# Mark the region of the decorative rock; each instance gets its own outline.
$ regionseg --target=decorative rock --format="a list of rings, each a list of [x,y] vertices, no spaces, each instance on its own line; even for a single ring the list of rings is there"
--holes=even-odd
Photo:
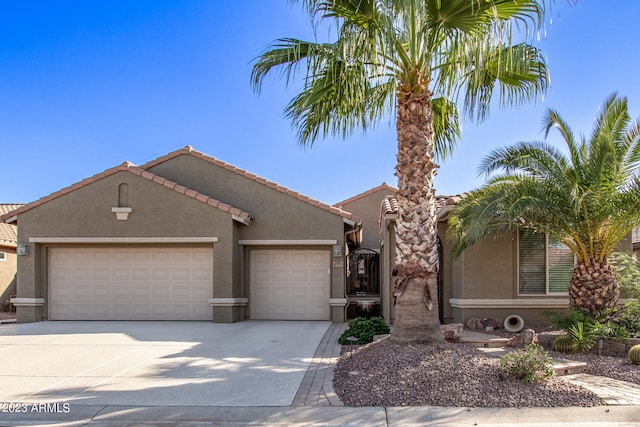
[[[510,339],[507,344],[508,347],[522,348],[532,343],[538,343],[538,337],[536,332],[532,329],[525,329]]]
[[[457,323],[453,323],[451,324],[445,324],[441,325],[441,329],[443,333],[445,340],[450,341],[454,341],[454,342],[458,341],[459,337],[462,332],[463,328],[463,324]]]
[[[480,319],[478,318],[472,318],[467,321],[467,328],[471,330],[478,331],[489,331],[499,329],[502,324],[501,319],[487,318]]]

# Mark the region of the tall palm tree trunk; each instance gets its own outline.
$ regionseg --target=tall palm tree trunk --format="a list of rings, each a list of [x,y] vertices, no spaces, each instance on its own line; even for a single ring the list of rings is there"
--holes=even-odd
[[[595,260],[591,260],[584,262],[578,262],[574,268],[569,292],[570,300],[570,306],[580,308],[594,316],[610,307],[614,307],[617,303],[619,295],[619,287],[616,275],[612,267],[607,260],[601,263]]]
[[[391,339],[397,342],[436,342],[445,340],[440,328],[438,316],[437,279],[439,257],[438,252],[437,219],[435,208],[435,197],[433,182],[437,166],[434,162],[434,147],[433,114],[430,94],[427,83],[417,90],[417,85],[412,87],[400,84],[398,90],[397,129],[398,139],[398,154],[396,172],[398,179],[398,195],[399,210],[396,226],[396,264],[397,278],[394,294],[396,305],[396,315]]]

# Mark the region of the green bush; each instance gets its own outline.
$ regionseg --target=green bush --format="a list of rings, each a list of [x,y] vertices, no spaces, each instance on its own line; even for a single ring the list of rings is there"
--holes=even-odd
[[[628,332],[629,336],[636,337],[640,337],[640,302],[637,300],[630,300],[616,313],[615,319],[615,323],[622,328],[623,328]]]
[[[633,252],[615,252],[609,255],[608,259],[616,274],[620,288],[621,298],[637,299],[640,298],[640,263]]]
[[[566,331],[572,342],[574,352],[585,352],[591,349],[599,339],[607,339],[617,341],[624,341],[628,339],[629,333],[627,327],[619,322],[619,310],[615,308],[610,309],[602,313],[597,317],[591,316],[585,312],[576,308],[571,308],[567,314],[548,311],[543,314],[550,320],[554,328]],[[629,322],[634,321],[630,317]]]
[[[347,339],[352,336],[359,339],[352,344],[363,345],[372,342],[375,335],[390,333],[390,329],[382,317],[373,317],[369,318],[359,317],[350,321],[349,320],[348,329],[343,332],[337,341],[342,345],[351,344]]]
[[[505,355],[500,358],[500,365],[504,370],[506,375],[524,382],[537,382],[544,383],[555,374],[553,367],[553,360],[545,350],[538,344],[533,343],[526,346],[525,348]]]

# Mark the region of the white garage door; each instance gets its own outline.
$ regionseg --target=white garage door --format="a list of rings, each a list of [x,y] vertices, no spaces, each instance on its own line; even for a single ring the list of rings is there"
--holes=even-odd
[[[279,320],[330,320],[330,277],[329,270],[330,254],[328,250],[255,249],[250,252],[250,296],[251,318],[256,319]]]
[[[212,247],[155,248],[151,247],[103,247],[85,248],[51,248],[49,254],[49,311],[51,320],[212,320],[212,310],[208,300],[212,296]]]

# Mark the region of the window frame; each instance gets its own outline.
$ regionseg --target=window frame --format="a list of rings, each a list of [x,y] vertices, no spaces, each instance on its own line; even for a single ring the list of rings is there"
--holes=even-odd
[[[7,256],[6,252],[2,251],[0,251],[0,262],[3,262],[7,260]]]
[[[549,236],[546,232],[544,235],[544,251],[545,289],[544,293],[522,293],[520,285],[520,272],[521,268],[520,249],[520,243],[522,230],[521,229],[516,232],[517,237],[516,242],[517,242],[516,255],[516,290],[518,296],[527,297],[564,296],[568,296],[570,283],[567,284],[567,290],[562,292],[550,292],[549,273],[550,273],[549,262]],[[575,254],[573,254],[573,264],[575,267],[576,259]]]

